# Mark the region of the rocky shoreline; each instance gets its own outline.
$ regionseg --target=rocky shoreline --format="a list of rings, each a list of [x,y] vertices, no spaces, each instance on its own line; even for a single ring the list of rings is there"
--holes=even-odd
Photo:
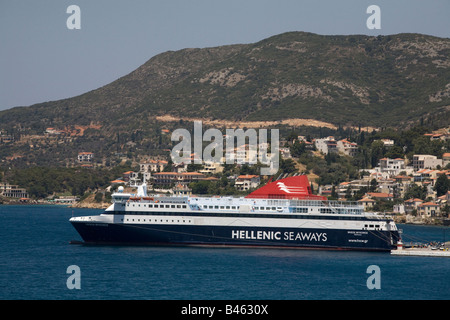
[[[98,209],[104,209],[108,208],[111,204],[111,201],[107,202],[103,201],[99,202],[95,200],[95,196],[96,195],[92,194],[88,196],[88,197],[81,201],[73,203],[71,206],[73,208],[79,208]]]
[[[427,225],[440,225],[449,226],[450,224],[450,220],[448,219],[443,218],[425,217],[416,216],[408,214],[404,215],[397,215],[393,216],[393,220],[397,223],[406,224]]]
[[[73,203],[70,207],[74,208],[78,208],[97,209],[104,209],[108,208],[111,204],[112,203],[100,202],[101,203],[95,202],[79,202],[74,204]]]

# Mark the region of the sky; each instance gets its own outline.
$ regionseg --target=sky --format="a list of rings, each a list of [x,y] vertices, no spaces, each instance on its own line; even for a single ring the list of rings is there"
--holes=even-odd
[[[441,37],[450,38],[450,0],[240,0],[21,0],[0,0],[0,110],[72,97],[96,89],[130,73],[155,55],[170,50],[212,47],[221,45],[257,42],[271,36],[291,31],[303,31],[326,35],[345,35],[352,34],[383,35],[403,33],[419,33]],[[366,22],[374,13],[366,9],[373,4],[380,8],[379,20],[381,29],[369,29]],[[67,14],[67,8],[74,4],[80,8],[79,20],[71,9]],[[71,26],[79,22],[80,29],[68,29],[67,20]]]

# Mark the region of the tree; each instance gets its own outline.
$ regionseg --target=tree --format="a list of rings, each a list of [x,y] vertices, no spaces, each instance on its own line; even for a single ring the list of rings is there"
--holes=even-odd
[[[450,189],[450,181],[447,176],[446,174],[441,174],[437,179],[435,184],[434,189],[437,193],[438,198],[439,197],[447,193]]]
[[[370,192],[376,192],[378,187],[378,183],[376,179],[372,179],[370,183]]]
[[[99,192],[95,195],[95,201],[99,203],[100,202],[102,202],[103,197],[103,193]]]
[[[169,158],[168,163],[165,167],[164,166],[163,172],[171,172],[172,170],[173,163],[171,158]]]
[[[203,165],[201,164],[196,164],[190,163],[192,164],[188,164],[187,168],[187,172],[195,172],[203,169]]]
[[[399,146],[395,145],[388,150],[385,155],[388,158],[394,159],[397,158],[402,158],[404,157],[403,148],[402,148]]]
[[[189,184],[189,186],[192,190],[192,193],[195,194],[206,194],[208,193],[208,189],[210,185],[210,181],[196,181],[198,182],[193,182]]]
[[[333,185],[331,193],[331,198],[329,199],[334,200],[338,199],[338,195],[336,191],[336,187]]]
[[[346,199],[350,199],[352,196],[352,191],[349,185],[346,191],[345,196]]]
[[[404,198],[406,200],[413,198],[418,198],[424,200],[427,194],[427,191],[425,186],[421,187],[415,184],[411,184],[405,193]]]
[[[296,171],[295,162],[291,159],[285,159],[285,160],[281,158],[280,165],[281,170],[285,173],[291,173]]]
[[[383,158],[385,151],[384,143],[381,141],[374,141],[371,146],[371,163],[372,167],[376,167],[377,166],[380,159]]]
[[[291,155],[294,157],[300,157],[305,151],[306,146],[305,142],[302,141],[301,143],[297,140],[295,140],[294,144],[290,147]]]

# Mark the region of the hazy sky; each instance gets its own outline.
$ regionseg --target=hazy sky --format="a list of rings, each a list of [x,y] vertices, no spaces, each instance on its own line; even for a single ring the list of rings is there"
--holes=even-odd
[[[107,84],[129,73],[157,54],[167,51],[193,47],[199,48],[240,43],[252,43],[277,34],[290,31],[304,31],[327,35],[332,34],[363,34],[372,35],[405,33],[419,33],[450,38],[450,0],[233,0],[48,0],[0,0],[0,110],[75,96]],[[370,5],[378,5],[381,10],[381,30],[369,30],[365,23],[371,15],[365,12]],[[81,9],[79,30],[68,30],[66,23],[71,14],[65,12],[70,5],[77,5]]]

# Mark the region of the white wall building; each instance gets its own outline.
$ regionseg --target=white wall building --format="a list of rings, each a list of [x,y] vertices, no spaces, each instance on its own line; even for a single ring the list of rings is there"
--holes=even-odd
[[[338,151],[337,147],[337,143],[333,136],[328,136],[330,137],[319,139],[315,139],[315,144],[316,148],[324,154],[333,153],[337,153]]]
[[[432,155],[414,155],[413,158],[413,166],[415,171],[423,169],[436,169],[437,166],[443,166],[443,160],[441,159],[437,159],[437,157]]]

